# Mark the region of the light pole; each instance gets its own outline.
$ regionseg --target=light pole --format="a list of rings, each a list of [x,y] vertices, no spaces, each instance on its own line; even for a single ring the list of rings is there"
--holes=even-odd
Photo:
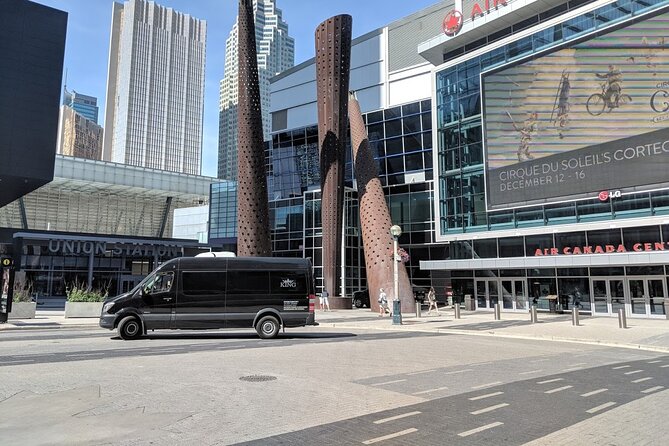
[[[398,250],[398,239],[402,232],[401,227],[397,225],[393,225],[390,229],[390,232],[393,238],[393,255],[394,290],[394,300],[399,301],[399,289],[398,266],[399,257]],[[393,315],[395,315],[396,309],[395,303],[393,303]],[[393,317],[393,323],[395,323],[395,317]],[[397,307],[401,307],[399,304]]]

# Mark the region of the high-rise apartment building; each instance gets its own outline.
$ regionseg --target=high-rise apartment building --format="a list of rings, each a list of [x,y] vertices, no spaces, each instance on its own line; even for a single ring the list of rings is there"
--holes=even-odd
[[[198,175],[201,167],[204,86],[205,71],[206,22],[149,1],[129,0],[124,3],[114,3],[112,20],[103,152],[103,160],[151,168]]]
[[[102,155],[103,132],[103,128],[93,121],[82,115],[75,109],[66,105],[62,105],[60,109],[59,129],[58,138],[58,148],[57,153],[65,155],[96,160],[100,160]]]
[[[97,105],[97,98],[79,93],[74,90],[71,92],[64,88],[62,105],[68,106],[85,118],[97,124],[98,120],[98,115],[99,109]]]
[[[277,74],[290,68],[294,65],[294,39],[288,35],[288,25],[282,18],[282,11],[276,7],[276,0],[254,0],[253,4],[256,29],[257,58],[258,64],[263,122],[264,138],[269,139],[271,129],[270,112],[270,78]],[[237,158],[237,114],[238,92],[237,78],[238,68],[238,28],[236,22],[226,42],[225,67],[225,74],[220,83],[219,124],[218,177],[223,179],[236,180]]]

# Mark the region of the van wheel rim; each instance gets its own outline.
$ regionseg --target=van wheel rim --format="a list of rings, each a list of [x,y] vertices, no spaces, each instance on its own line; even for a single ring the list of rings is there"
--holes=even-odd
[[[137,323],[133,322],[131,322],[127,324],[125,328],[126,333],[131,336],[135,335],[138,331],[138,327]]]
[[[274,331],[275,330],[274,325],[272,322],[265,322],[262,327],[262,329],[263,333],[268,334],[272,334]]]

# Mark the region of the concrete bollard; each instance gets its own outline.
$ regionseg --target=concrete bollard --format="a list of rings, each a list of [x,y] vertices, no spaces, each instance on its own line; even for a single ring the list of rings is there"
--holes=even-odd
[[[494,310],[494,320],[501,320],[501,314],[500,305],[495,303],[493,308]]]
[[[461,311],[459,303],[456,303],[454,307],[454,318],[456,319],[460,319],[461,317],[460,311]]]
[[[421,312],[422,308],[422,304],[420,301],[416,301],[415,306],[416,304],[416,311],[415,309],[416,314],[416,318],[420,318],[422,316]]]
[[[578,308],[574,307],[573,309],[572,307],[572,325],[575,326],[579,326],[579,312]]]
[[[618,314],[619,328],[627,329],[626,314],[624,309],[620,309],[618,310]]]
[[[538,322],[537,311],[537,307],[536,305],[532,305],[530,309],[530,319],[533,324]]]

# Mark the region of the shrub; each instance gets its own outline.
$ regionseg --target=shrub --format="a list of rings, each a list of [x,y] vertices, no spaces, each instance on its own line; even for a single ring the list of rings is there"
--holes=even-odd
[[[99,289],[88,289],[85,285],[75,282],[66,290],[67,298],[67,302],[103,302],[108,295],[108,291]]]
[[[21,281],[15,281],[13,288],[13,302],[17,303],[24,302],[32,302],[32,284]]]

